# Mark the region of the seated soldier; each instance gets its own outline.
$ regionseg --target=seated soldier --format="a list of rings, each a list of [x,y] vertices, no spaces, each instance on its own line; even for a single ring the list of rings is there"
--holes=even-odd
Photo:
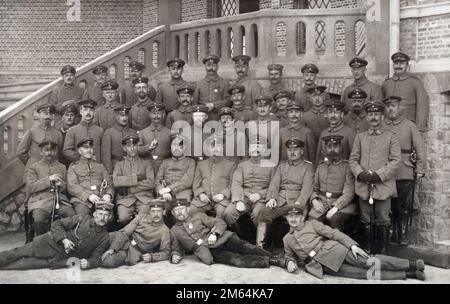
[[[215,262],[245,268],[268,268],[270,264],[278,265],[278,259],[275,263],[270,257],[270,253],[246,241],[241,239],[233,232],[226,230],[227,226],[225,222],[219,218],[208,217],[205,213],[200,212],[190,216],[190,214],[187,200],[175,200],[172,207],[172,212],[177,222],[171,229],[174,239],[172,246],[172,252],[171,263],[179,263],[182,259],[183,251],[191,252],[205,264],[210,265]]]
[[[68,169],[67,174],[67,187],[68,193],[72,196],[70,201],[75,209],[75,214],[91,215],[92,205],[101,200],[108,202],[111,202],[114,196],[114,191],[110,176],[105,168],[102,164],[98,163],[93,160],[93,138],[86,138],[81,140],[77,144],[78,152],[80,156],[80,160],[72,163]]]
[[[53,212],[63,217],[69,217],[75,215],[75,211],[73,209],[64,193],[66,190],[66,170],[65,166],[57,161],[57,156],[58,148],[57,143],[51,140],[45,140],[39,144],[41,151],[42,159],[29,167],[26,174],[26,188],[29,196],[28,205],[28,209],[33,218],[33,227],[36,235],[41,235],[48,231],[50,224],[50,220]],[[56,204],[54,191],[60,191],[60,201]]]
[[[193,99],[194,87],[187,83],[182,85],[176,90],[180,106],[167,114],[165,125],[170,130],[174,122],[179,121],[185,121],[192,125],[193,123],[191,111],[191,107]]]
[[[304,142],[298,139],[290,139],[285,142],[287,149],[288,160],[283,161],[279,164],[271,181],[266,199],[268,200],[265,206],[261,211],[259,217],[259,222],[257,230],[257,245],[263,248],[267,230],[267,224],[279,217],[287,214],[288,209],[295,205],[304,210],[305,210],[310,196],[312,192],[312,188],[314,175],[314,168],[311,162],[304,160],[303,155]]]
[[[72,263],[68,263],[68,259],[74,257],[80,259],[80,268],[83,270],[95,268],[100,266],[102,253],[108,249],[110,244],[110,239],[107,231],[106,226],[112,217],[113,204],[100,200],[95,202],[95,210],[93,215],[77,215],[55,221],[52,225],[50,231],[37,237],[31,242],[17,248],[0,252],[0,269],[5,270],[19,270],[43,268],[49,267],[53,269],[64,268]]]
[[[198,162],[197,165],[194,176],[193,186],[194,198],[191,203],[190,210],[191,215],[200,212],[215,210],[216,217],[222,218],[226,208],[230,204],[231,192],[231,180],[236,166],[234,162],[228,159],[223,156],[223,138],[219,137],[214,137],[210,142],[209,150],[210,158]]]
[[[123,138],[121,144],[126,155],[122,161],[118,162],[114,168],[113,175],[113,184],[117,194],[116,201],[117,206],[118,222],[122,227],[130,222],[136,214],[148,214],[148,205],[153,197],[154,181],[154,173],[151,161],[138,157],[138,147],[139,137],[136,135],[128,135]]]
[[[311,198],[311,208],[308,215],[309,218],[313,218],[326,223],[334,228],[344,231],[345,223],[349,221],[352,215],[357,215],[357,205],[353,203],[354,193],[354,176],[349,167],[348,161],[342,159],[341,147],[341,143],[344,137],[339,135],[328,135],[323,138],[326,155],[325,160],[318,165],[315,175],[313,191]]]
[[[136,264],[141,261],[148,263],[153,262],[157,262],[169,259],[171,247],[171,234],[169,228],[163,223],[164,200],[158,199],[154,199],[150,202],[149,209],[149,213],[140,213],[125,227],[118,231],[111,234],[111,244],[109,248],[102,256],[102,267],[109,268],[114,268],[126,264],[131,266]]]
[[[285,266],[290,273],[294,272],[298,270],[298,264],[304,265],[307,272],[319,278],[323,278],[323,273],[334,276],[360,279],[397,280],[409,278],[415,278],[421,280],[425,280],[424,268],[424,260],[409,260],[383,255],[376,255],[371,257],[363,250],[358,245],[355,241],[343,233],[324,224],[316,220],[305,221],[301,210],[295,206],[288,211],[287,220],[292,230],[283,238],[285,254]],[[369,271],[375,262],[379,268],[375,272]]]

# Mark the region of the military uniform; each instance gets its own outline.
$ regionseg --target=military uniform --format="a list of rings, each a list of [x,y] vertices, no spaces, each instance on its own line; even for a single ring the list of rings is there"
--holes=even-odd
[[[123,138],[129,135],[135,135],[137,134],[136,130],[132,129],[127,126],[125,127],[116,124],[111,128],[107,129],[104,133],[101,143],[101,155],[102,162],[109,174],[112,174],[115,164],[119,161],[123,160],[124,153],[121,144]]]
[[[257,115],[254,111],[248,108],[242,107],[237,107],[233,106],[232,109],[234,113],[234,117],[236,121],[239,121],[248,122],[248,121],[256,119]]]
[[[369,128],[369,123],[368,123],[366,118],[367,114],[364,112],[362,112],[358,115],[353,112],[350,112],[344,116],[343,121],[345,125],[351,128],[357,133],[364,132],[362,131],[367,131]]]
[[[164,184],[171,189],[172,198],[181,199],[192,200],[192,187],[195,171],[195,161],[190,158],[184,157],[179,159],[171,158],[163,160],[163,161],[156,175],[157,191],[166,186],[161,185]]]
[[[103,84],[95,82],[93,85],[87,87],[83,94],[82,99],[90,99],[95,101],[100,105],[101,105],[105,104],[105,100],[103,96],[103,92],[100,87]]]
[[[190,106],[186,106],[180,105],[180,107],[172,111],[167,115],[165,125],[168,129],[171,129],[172,125],[177,121],[185,121],[192,125],[193,123],[191,108]]]
[[[308,111],[303,114],[302,119],[302,120],[307,128],[308,127],[313,133],[313,135],[316,140],[320,138],[320,135],[322,131],[329,127],[329,122],[325,115],[326,115],[326,109],[324,106],[322,109],[318,110],[312,108]]]
[[[151,124],[151,125],[139,132],[139,136],[140,140],[138,150],[141,157],[150,159],[152,163],[156,175],[161,164],[163,160],[170,157],[170,138],[171,130],[161,125],[159,126],[155,126]],[[149,150],[148,147],[154,139],[158,143],[154,150]]]
[[[106,102],[101,106],[97,108],[95,112],[94,117],[93,123],[98,125],[106,130],[114,126],[115,122],[114,112],[116,107],[121,104],[119,104],[118,99],[110,102]],[[119,85],[114,81],[109,80],[102,84],[101,87],[102,92],[105,91],[113,91],[111,90],[117,91]]]
[[[243,102],[243,106],[248,109],[254,109],[254,103],[261,94],[261,87],[258,81],[252,79],[247,75],[243,77],[238,77],[237,79],[230,82],[230,85],[240,85],[244,86],[245,90],[244,98]],[[236,65],[249,65],[249,60],[250,62],[251,57],[246,55],[237,55],[232,58]]]
[[[150,122],[149,112],[147,108],[152,104],[152,101],[147,97],[146,99],[142,100],[138,100],[131,108],[129,115],[129,119],[132,130],[133,129],[140,131],[144,129],[150,125],[151,121]]]
[[[316,164],[320,163],[324,159],[325,155],[325,148],[323,145],[322,139],[327,136],[332,135],[338,135],[343,136],[341,143],[341,155],[342,159],[347,160],[349,159],[353,146],[354,139],[356,135],[355,131],[351,128],[347,126],[341,121],[339,124],[333,127],[330,127],[322,131],[319,138],[317,147]]]
[[[286,89],[284,85],[281,83],[279,83],[275,85],[270,84],[269,87],[265,87],[261,88],[261,94],[264,95],[273,96],[279,92]]]
[[[295,92],[295,101],[303,105],[305,111],[309,111],[311,109],[312,105],[311,101],[310,100],[310,93],[308,93],[308,90],[313,89],[318,85],[315,84],[311,85],[307,85],[305,84],[301,89]],[[311,73],[318,74],[319,70],[317,66],[311,63],[307,63],[301,67],[301,73]],[[330,98],[329,93],[327,92],[322,92],[321,94],[323,99],[326,100]]]
[[[287,159],[287,153],[286,146],[282,143],[284,143],[289,139],[293,138],[302,140],[305,144],[303,149],[304,153],[304,159],[305,159],[311,162],[315,160],[316,150],[316,140],[311,130],[307,127],[300,124],[296,126],[288,125],[280,129],[280,137],[281,157],[282,161]]]
[[[134,85],[132,82],[132,78],[130,81],[125,81],[125,82],[122,88],[119,92],[119,96],[121,104],[127,105],[131,107],[132,106],[139,101],[138,100],[138,99],[135,92]],[[148,93],[147,95],[150,100],[154,101],[156,97],[157,93],[154,87],[149,83],[148,86]]]
[[[101,162],[101,141],[103,136],[104,130],[100,127],[92,123],[88,123],[81,121],[78,125],[74,126],[68,130],[64,143],[63,154],[66,159],[71,162],[77,161],[79,159],[79,155],[75,146],[81,140],[87,138],[94,138],[94,153],[95,161]]]

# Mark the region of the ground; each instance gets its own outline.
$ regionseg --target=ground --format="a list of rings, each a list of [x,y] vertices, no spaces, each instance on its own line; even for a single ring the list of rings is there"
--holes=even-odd
[[[326,275],[322,281],[306,273],[290,274],[284,269],[272,266],[267,269],[244,269],[218,264],[208,266],[200,262],[193,256],[188,256],[179,264],[172,264],[168,262],[162,262],[150,264],[141,263],[132,267],[124,266],[114,269],[96,269],[85,271],[75,271],[76,268],[68,269],[51,270],[47,269],[22,271],[0,271],[0,284],[8,283],[60,283],[64,284],[85,283],[150,283],[181,284],[245,284],[249,283],[258,284],[267,284],[271,283],[282,284],[316,284],[320,283],[331,284],[380,283],[381,281],[370,281],[337,278]],[[450,283],[450,269],[442,269],[426,265],[426,271],[427,281],[424,282],[412,279],[401,281],[382,281],[382,283],[416,284],[421,283]],[[11,233],[0,236],[0,251],[20,246],[24,243],[24,233]]]

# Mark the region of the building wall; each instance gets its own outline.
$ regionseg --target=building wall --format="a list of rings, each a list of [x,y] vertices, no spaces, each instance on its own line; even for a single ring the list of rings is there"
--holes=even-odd
[[[181,21],[184,22],[211,18],[211,10],[212,0],[181,0]]]
[[[146,32],[157,26],[158,26],[158,0],[143,0],[143,32]]]

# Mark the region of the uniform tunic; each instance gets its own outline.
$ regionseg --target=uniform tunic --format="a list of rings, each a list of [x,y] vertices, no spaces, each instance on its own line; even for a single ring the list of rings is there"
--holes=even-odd
[[[170,158],[164,160],[159,168],[156,178],[157,187],[157,191],[165,187],[161,185],[162,181],[171,189],[171,194],[178,199],[186,199],[191,202],[192,196],[192,187],[195,171],[195,167],[196,165],[194,160],[190,158],[184,157],[185,158],[177,159]]]
[[[304,155],[303,153],[305,159],[312,162],[315,160],[316,152],[316,139],[315,139],[312,131],[307,127],[300,124],[296,126],[288,125],[284,127],[280,130],[280,136],[281,158],[283,160],[287,160],[287,149],[284,143],[289,139],[298,139],[302,140],[305,144],[304,149],[303,147]]]
[[[207,76],[197,82],[196,89],[194,93],[194,100],[193,104],[200,104],[213,103],[215,108],[211,111],[217,115],[218,110],[219,110],[223,107],[230,106],[231,104],[228,93],[229,81],[216,75],[212,77],[211,76]]]
[[[171,129],[172,125],[177,121],[185,121],[189,123],[191,125],[193,124],[192,113],[190,107],[191,106],[185,106],[181,105],[179,108],[172,111],[168,114],[166,119],[165,126],[169,129]]]
[[[100,89],[101,83],[94,82],[94,84],[90,86],[88,86],[84,92],[83,97],[83,99],[90,99],[96,101],[98,105],[104,105],[105,103],[105,99],[103,96],[103,91]]]
[[[350,85],[345,88],[343,94],[342,92],[341,100],[344,104],[347,111],[349,111],[352,106],[351,101],[348,97],[348,94],[354,90],[354,89],[359,88],[363,90],[367,95],[367,100],[382,101],[383,97],[382,91],[380,86],[364,77],[363,79],[356,81],[356,80]]]
[[[77,161],[80,157],[76,147],[77,143],[83,139],[88,138],[93,138],[94,140],[93,144],[94,154],[94,161],[101,162],[101,141],[104,131],[101,127],[92,123],[88,123],[81,121],[78,125],[71,127],[67,132],[64,144],[63,154],[66,159],[71,162]]]
[[[138,131],[142,130],[150,125],[151,121],[150,122],[149,112],[146,108],[153,102],[147,97],[143,101],[139,100],[131,107],[129,114],[129,121],[131,128],[136,130]]]
[[[55,90],[52,93],[49,97],[49,103],[55,105],[57,113],[60,113],[62,106],[62,104],[66,101],[71,100],[78,101],[82,99],[84,93],[83,89],[75,85],[73,85],[63,84],[63,85],[59,87]]]
[[[243,102],[243,106],[247,108],[248,109],[252,109],[255,107],[254,103],[256,99],[260,97],[261,93],[261,87],[258,81],[252,79],[247,76],[246,77],[235,79],[237,80],[232,81],[233,84],[239,84],[244,86],[245,90]]]
[[[349,157],[352,150],[354,139],[356,135],[355,131],[346,125],[341,121],[337,126],[331,127],[331,126],[323,131],[322,132],[319,138],[317,147],[316,164],[323,160],[326,154],[324,143],[322,139],[327,136],[334,135],[343,136],[343,139],[341,141],[341,155],[342,159],[348,160]]]
[[[310,110],[303,114],[302,119],[304,123],[308,128],[312,130],[315,139],[318,140],[322,131],[329,127],[329,122],[325,115],[326,109],[325,107],[318,111],[316,109],[312,108]]]
[[[106,130],[114,126],[115,122],[116,124],[114,108],[119,105],[119,103],[115,101],[111,102],[107,102],[102,106],[96,109],[94,116],[93,123],[99,125],[102,129]]]
[[[178,108],[179,107],[178,96],[176,90],[183,85],[187,83],[183,78],[176,80],[172,79],[164,83],[160,84],[158,88],[157,93],[155,100],[157,102],[165,105],[166,114]]]
[[[115,164],[123,159],[124,152],[123,151],[123,147],[121,143],[124,137],[130,135],[136,135],[136,131],[126,126],[127,127],[120,126],[119,124],[115,124],[114,126],[106,130],[102,138],[101,145],[101,155],[102,162],[105,167],[110,174],[112,174]]]
[[[348,126],[353,129],[356,133],[361,133],[359,132],[367,131],[369,128],[369,124],[366,118],[367,114],[363,111],[358,115],[357,116],[354,112],[350,112],[344,116],[343,120],[344,124]]]

